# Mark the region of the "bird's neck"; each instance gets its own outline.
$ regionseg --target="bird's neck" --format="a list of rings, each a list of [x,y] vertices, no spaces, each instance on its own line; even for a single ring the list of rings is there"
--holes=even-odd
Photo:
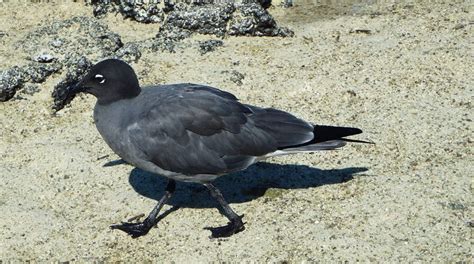
[[[107,95],[102,97],[100,95],[98,98],[97,103],[101,105],[106,105],[122,100],[128,99],[132,99],[138,96],[141,92],[141,89],[138,85],[136,88],[130,89],[125,89],[120,92],[108,94]]]

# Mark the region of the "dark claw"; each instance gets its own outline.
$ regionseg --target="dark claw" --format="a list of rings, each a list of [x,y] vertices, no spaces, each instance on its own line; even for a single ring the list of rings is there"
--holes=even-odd
[[[145,235],[149,232],[150,228],[145,222],[137,223],[133,223],[123,222],[120,224],[115,224],[110,226],[111,229],[118,229],[125,232],[133,238],[137,238],[141,236]]]
[[[211,234],[210,238],[218,238],[229,237],[244,230],[245,230],[245,228],[244,224],[241,219],[229,222],[226,226],[216,227],[205,227],[204,229],[211,231],[212,234]]]

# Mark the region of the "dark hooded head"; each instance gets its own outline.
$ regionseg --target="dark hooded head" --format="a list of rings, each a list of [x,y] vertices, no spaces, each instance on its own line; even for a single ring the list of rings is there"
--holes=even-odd
[[[72,88],[71,93],[74,94],[81,92],[92,94],[98,99],[98,104],[107,104],[124,99],[136,97],[141,91],[137,77],[132,67],[125,62],[117,59],[108,59],[98,63],[92,67],[90,71],[76,86]]]

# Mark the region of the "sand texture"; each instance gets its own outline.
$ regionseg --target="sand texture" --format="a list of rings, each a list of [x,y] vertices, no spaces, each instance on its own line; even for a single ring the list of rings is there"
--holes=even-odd
[[[108,147],[97,132],[91,115],[96,98],[85,95],[76,98],[70,105],[52,116],[52,88],[65,77],[67,68],[54,73],[37,85],[29,84],[8,101],[0,104],[0,262],[11,260],[68,261],[88,261],[218,262],[241,261],[276,262],[409,262],[448,263],[473,261],[472,237],[474,216],[472,135],[474,67],[473,50],[473,7],[470,1],[415,1],[423,3],[376,6],[323,6],[310,1],[296,1],[293,8],[272,7],[268,9],[279,23],[294,30],[295,37],[224,37],[222,46],[202,55],[196,43],[217,37],[198,34],[186,39],[176,52],[144,50],[137,62],[132,62],[142,85],[185,82],[204,83],[233,93],[243,102],[265,107],[279,108],[316,123],[359,127],[365,132],[355,138],[374,141],[377,145],[352,144],[338,151],[273,158],[242,172],[222,177],[215,182],[237,213],[245,215],[246,230],[227,239],[209,239],[210,232],[204,227],[224,225],[227,221],[203,186],[179,183],[174,197],[165,207],[166,217],[144,237],[132,239],[122,232],[109,229],[109,225],[151,210],[164,191],[166,179],[114,161],[120,159]],[[34,29],[79,16],[93,17],[91,7],[80,3],[11,3],[0,3],[0,70],[30,63],[31,53],[18,44]],[[156,24],[143,24],[110,14],[99,20],[126,42],[139,42],[154,36],[160,26]],[[100,56],[89,55],[92,60],[99,60]],[[39,89],[37,93],[29,93],[27,89]],[[77,41],[85,37],[78,32]]]

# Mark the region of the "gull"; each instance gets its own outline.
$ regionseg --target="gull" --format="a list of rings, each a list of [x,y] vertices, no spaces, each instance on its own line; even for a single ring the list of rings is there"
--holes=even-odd
[[[205,186],[218,202],[229,221],[227,225],[210,229],[212,237],[228,237],[246,229],[241,215],[238,215],[228,204],[219,190],[212,184],[213,180],[230,173],[243,170],[253,164],[273,156],[338,149],[348,142],[371,143],[364,141],[344,138],[362,132],[359,128],[318,125],[302,120],[287,112],[271,108],[264,108],[242,103],[231,93],[208,86],[188,83],[157,85],[140,87],[137,76],[131,66],[125,62],[117,59],[107,59],[96,64],[76,85],[69,88],[67,97],[72,98],[80,92],[91,94],[97,98],[94,110],[94,121],[99,132],[110,148],[127,163],[146,171],[166,177],[168,181],[165,193],[143,222],[124,222],[110,226],[114,229],[122,230],[134,238],[146,235],[159,220],[159,212],[175,191],[176,181],[199,183]]]

